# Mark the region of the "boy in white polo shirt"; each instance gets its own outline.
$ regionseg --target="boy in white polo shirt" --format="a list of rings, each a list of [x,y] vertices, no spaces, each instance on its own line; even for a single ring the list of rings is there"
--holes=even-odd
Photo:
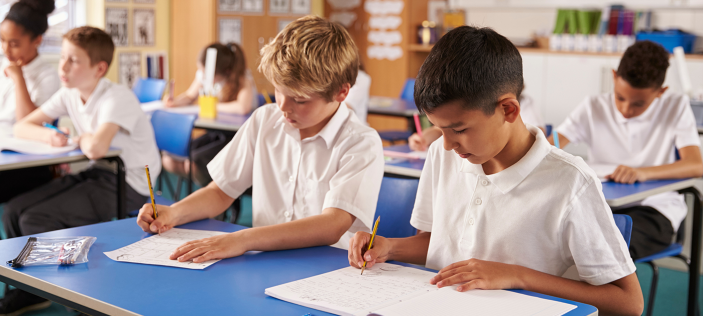
[[[65,135],[41,126],[41,122],[51,122],[62,116],[69,115],[78,135],[72,141],[77,142],[85,155],[93,161],[92,166],[76,175],[68,175],[50,182],[45,185],[16,197],[6,205],[3,220],[8,237],[15,237],[107,221],[116,216],[116,178],[113,171],[96,160],[105,156],[111,146],[122,150],[120,156],[126,168],[126,209],[137,209],[148,199],[149,191],[144,166],[149,165],[153,182],[160,171],[160,159],[152,127],[147,117],[142,111],[136,97],[125,85],[117,85],[103,78],[113,58],[114,46],[111,37],[102,30],[91,27],[79,27],[70,31],[63,36],[59,74],[63,87],[47,101],[15,125],[14,132],[16,137],[43,141],[56,146],[63,146],[69,141]],[[22,291],[6,296],[5,300],[14,300],[14,307],[42,299]]]
[[[146,231],[157,233],[185,223],[218,215],[249,187],[253,186],[253,228],[187,243],[178,248],[169,258],[181,261],[191,260],[198,262],[241,255],[248,250],[267,251],[325,245],[334,245],[346,248],[350,237],[357,231],[369,231],[372,221],[380,188],[384,165],[381,141],[376,131],[364,125],[343,102],[356,79],[359,63],[356,46],[345,28],[318,17],[308,16],[292,22],[269,44],[262,49],[259,69],[275,87],[277,104],[269,104],[256,110],[231,141],[207,166],[213,180],[209,185],[170,207],[158,205],[158,219],[154,219],[151,204],[144,204],[136,222]]]
[[[703,174],[703,165],[700,152],[700,142],[693,113],[687,96],[670,92],[662,86],[669,63],[669,54],[661,45],[648,41],[641,41],[628,48],[621,60],[617,71],[613,71],[614,92],[586,98],[557,129],[561,144],[584,143],[589,146],[589,163],[600,176],[619,183],[631,183],[648,180],[699,177]],[[647,198],[638,203],[613,210],[613,213],[630,215],[633,219],[633,227],[630,252],[633,259],[641,258],[663,250],[671,244],[673,237],[688,211],[683,196],[675,192],[667,192]],[[680,156],[679,161],[674,157],[677,148]]]
[[[349,259],[351,266],[359,267],[366,261],[367,265],[392,260],[421,264],[441,271],[428,282],[441,287],[458,285],[457,290],[486,289],[524,289],[594,305],[604,314],[640,315],[643,308],[643,300],[634,265],[601,191],[600,181],[582,160],[550,145],[536,126],[525,126],[520,116],[519,97],[523,86],[522,61],[518,50],[504,37],[490,29],[462,26],[447,33],[436,43],[420,70],[415,87],[416,104],[432,123],[441,129],[443,136],[430,145],[410,223],[421,232],[413,237],[392,239],[376,236],[371,250],[366,251],[370,237],[368,233],[358,232],[350,242]],[[574,264],[582,281],[569,280],[560,276]]]

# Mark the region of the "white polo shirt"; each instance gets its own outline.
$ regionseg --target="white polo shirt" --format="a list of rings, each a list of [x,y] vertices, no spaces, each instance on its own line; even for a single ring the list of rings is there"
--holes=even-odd
[[[37,56],[34,60],[22,67],[23,76],[32,102],[37,106],[41,105],[49,99],[61,87],[57,67],[43,60],[41,56]],[[0,135],[10,135],[12,132],[12,127],[16,120],[16,113],[15,84],[13,80],[0,72]],[[0,70],[6,69],[10,62],[5,57],[0,65]]]
[[[77,89],[62,88],[44,104],[40,108],[46,115],[52,118],[68,115],[79,136],[85,133],[93,134],[98,130],[99,126],[105,123],[113,123],[121,127],[109,146],[123,150],[119,157],[123,160],[126,170],[126,183],[143,196],[149,196],[149,191],[144,166],[149,165],[152,184],[161,171],[161,161],[159,152],[157,148],[153,129],[149,119],[141,109],[139,101],[131,90],[123,85],[115,84],[102,77],[85,104],[81,101],[80,94]]]
[[[372,223],[383,174],[384,163],[381,140],[376,131],[366,126],[342,103],[328,123],[317,135],[301,140],[299,130],[288,124],[276,104],[268,104],[257,109],[236,134],[232,140],[207,166],[213,180],[223,192],[236,199],[249,187],[254,187],[252,207],[254,227],[278,224],[319,214],[326,208],[339,208],[356,217],[355,222],[335,246],[348,249],[348,241],[356,231],[369,231]]]
[[[583,160],[550,145],[537,127],[527,126],[536,140],[526,155],[512,166],[495,174],[486,176],[481,165],[475,165],[461,158],[452,151],[444,151],[442,139],[431,144],[420,180],[417,197],[410,223],[418,229],[431,232],[426,267],[439,270],[450,264],[472,258],[518,265],[560,277],[570,266],[575,265],[582,280],[594,285],[606,284],[631,274],[636,270],[624,240],[614,222],[612,214],[601,191],[601,183]]]
[[[701,146],[695,121],[688,96],[667,92],[659,98],[655,99],[645,112],[639,116],[627,119],[616,109],[613,93],[587,97],[557,129],[558,133],[566,137],[570,142],[587,144],[589,148],[589,164],[598,165],[610,165],[609,175],[619,164],[637,168],[672,164],[675,160],[674,148],[683,148],[689,146]],[[675,232],[687,213],[687,208],[683,196],[675,192],[667,192],[647,198],[637,204],[653,207],[670,220]]]
[[[367,124],[367,118],[371,81],[371,77],[367,73],[362,70],[359,70],[354,86],[352,86],[345,100],[346,104],[350,105],[354,112],[363,124]]]

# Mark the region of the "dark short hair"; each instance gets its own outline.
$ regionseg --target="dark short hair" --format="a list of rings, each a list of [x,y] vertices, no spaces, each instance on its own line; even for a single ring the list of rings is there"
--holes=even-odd
[[[669,66],[669,53],[659,44],[649,41],[638,41],[626,50],[619,64],[616,74],[627,82],[634,88],[642,89],[649,88],[658,88],[663,85],[665,78],[667,69]]]
[[[12,5],[5,18],[24,28],[25,34],[29,34],[32,39],[44,34],[48,28],[48,22],[47,18],[50,13],[54,11],[55,7],[54,0],[20,0]]]
[[[492,115],[495,111],[496,103],[501,95],[507,93],[514,93],[518,99],[523,88],[522,60],[519,51],[510,41],[490,28],[480,28],[468,26],[461,26],[447,33],[434,46],[420,69],[415,85],[414,96],[417,107],[422,113],[430,113],[446,103],[459,100],[463,102],[463,107],[468,110],[481,110],[487,115]]]
[[[102,61],[106,62],[108,67],[109,67],[113,59],[115,47],[111,36],[102,30],[94,27],[87,26],[83,26],[72,29],[65,34],[64,33],[63,38],[69,41],[73,44],[85,50],[90,59],[90,64],[92,66]]]

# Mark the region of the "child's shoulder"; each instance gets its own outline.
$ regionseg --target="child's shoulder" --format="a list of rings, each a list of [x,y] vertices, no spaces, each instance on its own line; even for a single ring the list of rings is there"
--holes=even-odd
[[[660,96],[660,101],[664,108],[669,109],[677,109],[683,107],[690,107],[690,99],[684,94],[667,91]]]
[[[549,169],[548,171],[559,175],[564,180],[570,179],[582,184],[589,184],[594,181],[599,181],[596,174],[581,157],[570,154],[561,149],[551,148],[550,150],[543,160],[541,164],[543,168]]]
[[[126,103],[135,104],[139,105],[139,101],[134,93],[126,85],[114,83],[108,80],[103,78],[101,83],[106,86],[103,89],[101,98],[105,100],[119,100],[120,103]]]

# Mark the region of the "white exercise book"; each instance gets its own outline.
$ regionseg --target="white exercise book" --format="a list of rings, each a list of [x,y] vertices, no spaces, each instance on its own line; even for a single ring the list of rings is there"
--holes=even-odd
[[[122,248],[108,252],[104,252],[109,258],[116,261],[176,267],[191,269],[204,269],[220,260],[212,260],[200,263],[193,263],[192,261],[182,262],[169,259],[170,254],[177,248],[186,242],[219,235],[227,233],[224,232],[173,228],[159,235],[154,235]]]
[[[573,305],[502,290],[474,290],[466,292],[457,292],[453,286],[440,289],[428,282],[436,273],[388,263],[379,263],[367,269],[360,276],[360,269],[349,267],[304,279],[265,289],[267,295],[296,304],[339,315],[368,315],[373,314],[385,316],[404,315],[517,315],[550,316],[562,315],[577,307]]]
[[[11,137],[2,137],[0,140],[0,150],[10,150],[25,154],[48,155],[62,154],[69,152],[78,148],[78,144],[69,139],[69,142],[67,146],[59,147],[54,147],[48,144],[41,142],[31,140],[19,139]]]

